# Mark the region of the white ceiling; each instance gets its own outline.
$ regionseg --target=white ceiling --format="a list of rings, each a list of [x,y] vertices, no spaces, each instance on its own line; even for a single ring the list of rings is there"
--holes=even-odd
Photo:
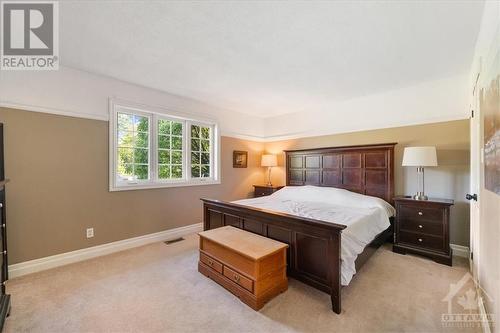
[[[483,1],[414,1],[258,2],[226,1],[215,2],[119,1],[100,2],[87,1],[65,1],[60,4],[60,52],[62,65],[100,74],[206,102],[218,107],[264,117],[303,111],[353,98],[407,86],[430,80],[449,77],[469,71],[483,7]]]

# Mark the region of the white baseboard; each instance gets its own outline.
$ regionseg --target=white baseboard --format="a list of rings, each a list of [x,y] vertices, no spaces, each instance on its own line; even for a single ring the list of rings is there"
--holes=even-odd
[[[13,278],[69,264],[113,253],[140,246],[152,243],[173,239],[194,233],[202,231],[202,224],[200,223],[146,235],[123,240],[96,246],[46,257],[19,263],[17,264],[9,265],[9,278]],[[450,244],[453,251],[453,256],[469,258],[469,248],[467,247],[454,244]]]
[[[454,244],[450,244],[450,246],[453,251],[453,256],[468,258],[470,257],[470,252],[469,247]]]
[[[109,243],[78,250],[55,255],[10,265],[9,266],[9,278],[13,278],[69,264],[109,254],[140,246],[156,242],[170,240],[190,234],[202,231],[202,223],[200,223],[168,230],[155,233]]]
[[[474,277],[474,282],[476,289],[477,301],[480,315],[483,320],[481,323],[482,333],[491,333],[494,329],[495,322],[489,320],[494,318],[491,313],[488,311],[487,306],[485,302],[485,298],[492,300],[481,287],[478,280]]]
[[[480,314],[482,318],[486,318],[488,317],[486,309],[484,302],[483,297],[479,296],[481,297],[477,297],[478,304],[479,306]],[[482,325],[482,332],[485,333],[491,333],[492,331],[489,322],[484,322],[483,320]],[[481,295],[479,289],[477,295]]]

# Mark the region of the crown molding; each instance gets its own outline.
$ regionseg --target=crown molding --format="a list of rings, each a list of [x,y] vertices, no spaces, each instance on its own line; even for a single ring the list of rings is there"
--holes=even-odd
[[[72,117],[96,120],[106,121],[110,120],[108,115],[99,115],[87,113],[83,113],[53,108],[40,106],[22,104],[8,101],[4,100],[0,100],[0,107],[15,109],[26,111],[42,113]]]
[[[340,134],[385,129],[398,127],[415,126],[436,123],[470,119],[464,115],[458,116],[437,117],[414,122],[394,122],[382,127],[373,127],[357,128],[345,131],[330,131],[326,130],[320,131],[314,130],[291,133],[286,133],[282,135],[264,136],[244,134],[221,129],[221,136],[229,137],[256,142],[272,142],[297,139]],[[23,110],[24,111],[36,112],[70,117],[104,121],[109,121],[109,115],[99,115],[87,113],[82,113],[41,106],[28,105],[2,100],[0,100],[0,107]]]

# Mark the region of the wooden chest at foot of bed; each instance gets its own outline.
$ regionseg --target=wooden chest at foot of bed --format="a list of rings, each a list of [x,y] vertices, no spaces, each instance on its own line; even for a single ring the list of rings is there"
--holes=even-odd
[[[200,256],[198,266],[199,272],[214,280],[239,298],[246,304],[255,310],[259,310],[267,302],[280,293],[286,291],[288,286],[286,272],[286,250],[289,245],[229,226],[219,228],[199,233],[200,239]]]

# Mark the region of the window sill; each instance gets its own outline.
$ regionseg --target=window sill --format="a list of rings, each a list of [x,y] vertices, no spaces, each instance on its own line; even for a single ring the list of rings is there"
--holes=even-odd
[[[163,188],[186,187],[195,186],[216,185],[221,184],[221,180],[207,180],[205,181],[198,181],[171,183],[152,183],[154,184],[148,183],[143,184],[125,185],[121,185],[115,186],[111,185],[108,192],[126,191],[137,190],[156,189]]]

